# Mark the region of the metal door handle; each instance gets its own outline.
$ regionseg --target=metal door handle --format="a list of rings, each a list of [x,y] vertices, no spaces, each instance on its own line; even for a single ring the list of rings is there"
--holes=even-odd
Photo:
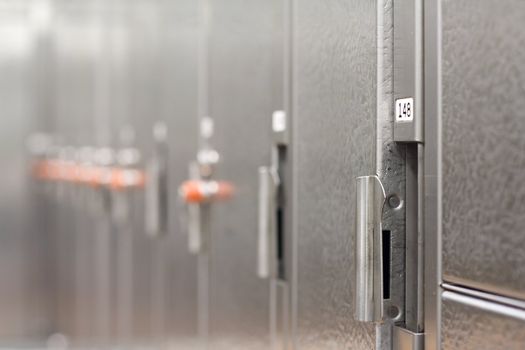
[[[155,158],[149,165],[147,173],[147,184],[145,189],[146,207],[146,232],[152,236],[160,236],[167,233],[168,209],[167,210],[168,202],[167,166],[164,159]]]
[[[167,233],[168,219],[168,178],[167,174],[168,170],[167,129],[165,124],[161,122],[156,122],[153,129],[153,134],[155,141],[155,148],[152,160],[148,163],[147,179],[145,191],[145,205],[146,215],[145,220],[147,233],[152,236],[160,236]]]
[[[203,247],[203,243],[201,221],[201,205],[198,203],[188,203],[188,248],[191,253],[195,254],[201,252]],[[200,172],[198,163],[195,162],[190,164],[189,174],[189,178],[193,180],[200,180]]]
[[[277,273],[276,238],[276,188],[277,186],[276,179],[270,167],[259,167],[259,206],[258,229],[258,250],[257,273],[260,278],[271,278],[276,277]]]
[[[356,258],[355,299],[355,319],[364,322],[377,322],[383,319],[383,277],[382,246],[382,234],[381,221],[383,208],[386,198],[384,189],[378,177],[374,176],[363,176],[357,178],[356,229],[355,254]]]

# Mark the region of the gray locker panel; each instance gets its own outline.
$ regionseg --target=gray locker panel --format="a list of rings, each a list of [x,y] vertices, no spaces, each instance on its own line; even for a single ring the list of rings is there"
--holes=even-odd
[[[198,132],[197,103],[197,86],[199,3],[193,0],[178,0],[168,7],[165,1],[161,17],[163,45],[162,63],[163,69],[161,115],[168,125],[170,165],[169,172],[169,229],[167,237],[163,237],[159,243],[164,251],[164,263],[167,269],[166,332],[169,344],[178,349],[191,348],[197,339],[197,257],[188,252],[187,233],[184,218],[185,209],[178,196],[177,188],[188,176],[188,164],[194,159],[197,152]]]
[[[329,6],[320,1],[296,1],[295,28],[296,50],[295,66],[294,140],[296,173],[294,177],[296,194],[294,204],[296,208],[297,241],[297,344],[299,348],[340,348],[373,349],[376,343],[374,326],[353,321],[353,236],[355,224],[355,177],[376,173],[375,155],[376,131],[376,2],[332,1]]]
[[[129,102],[131,126],[136,133],[136,144],[142,156],[140,167],[146,166],[152,151],[152,125],[159,119],[160,105],[160,54],[159,30],[157,20],[159,9],[156,1],[134,1],[131,7],[129,3],[123,2],[123,7],[127,10],[130,35],[129,77],[130,87],[130,98]],[[154,329],[154,323],[158,321],[153,313],[155,303],[165,301],[155,297],[156,283],[155,259],[160,257],[160,252],[156,251],[157,243],[145,234],[145,200],[144,191],[140,190],[134,193],[133,204],[133,227],[132,231],[133,239],[133,266],[134,314],[133,337],[138,344],[151,344],[158,329]]]
[[[518,1],[497,2],[488,0],[476,1],[457,1],[443,0],[443,46],[442,50],[443,88],[443,153],[443,273],[446,280],[521,298],[525,297],[525,255],[522,248],[525,244],[523,229],[525,225],[525,189],[524,185],[525,150],[525,101],[523,97],[525,93],[525,34],[522,28],[525,18],[525,3]]]
[[[132,54],[131,45],[133,41],[132,22],[130,15],[131,1],[124,7],[122,1],[112,1],[105,4],[104,11],[109,23],[102,30],[107,46],[103,54],[107,61],[108,86],[106,92],[109,96],[108,117],[110,137],[110,145],[115,148],[124,147],[137,147],[131,134],[135,133],[135,140],[138,136],[133,129],[133,121],[131,112],[131,91],[133,87],[130,79],[132,68],[130,62],[130,58]],[[112,344],[128,345],[134,341],[135,300],[134,277],[134,242],[135,222],[131,218],[140,214],[134,212],[137,200],[135,193],[118,193],[111,195],[113,213],[119,206],[123,215],[118,219],[112,214],[112,232],[113,240],[111,268],[114,274],[114,288],[111,295],[114,313],[112,320]],[[125,132],[129,132],[130,140],[125,140]]]
[[[0,127],[0,160],[2,164],[2,171],[0,175],[0,220],[1,224],[0,249],[0,345],[6,347],[39,346],[53,327],[53,315],[55,305],[51,299],[54,292],[54,279],[52,273],[52,236],[46,228],[49,223],[46,216],[46,202],[38,185],[31,180],[29,170],[30,159],[27,153],[26,142],[29,136],[43,124],[47,116],[42,114],[38,99],[38,73],[34,64],[40,60],[39,39],[29,20],[30,9],[28,0],[15,3],[3,1],[0,4],[0,73],[2,77],[0,84],[0,99],[2,107],[2,127]]]
[[[84,341],[93,336],[95,329],[95,297],[98,284],[95,271],[94,255],[97,229],[86,229],[86,225],[92,228],[97,225],[85,220],[95,214],[96,205],[83,202],[79,190],[68,184],[57,184],[51,195],[58,205],[58,221],[59,229],[57,242],[58,258],[58,286],[59,324],[57,330],[72,338],[73,342]],[[75,146],[92,145],[94,141],[94,125],[93,121],[95,90],[93,75],[95,64],[95,53],[99,45],[92,24],[93,16],[63,5],[57,7],[53,35],[55,62],[54,69],[55,73],[54,86],[56,93],[54,103],[55,132],[58,144]],[[80,42],[85,43],[81,49]]]
[[[210,347],[214,349],[267,349],[269,345],[269,281],[257,278],[258,167],[270,164],[271,136],[271,116],[273,111],[283,107],[277,98],[282,76],[278,75],[280,62],[275,62],[273,48],[276,40],[283,40],[278,35],[274,17],[283,7],[281,1],[228,1],[211,1],[210,56],[210,114],[214,119],[216,132],[212,142],[222,156],[215,178],[233,182],[236,189],[236,196],[230,202],[214,204],[212,210],[210,257]]]
[[[519,350],[523,349],[525,342],[525,324],[524,311],[480,300],[471,299],[459,296],[460,299],[464,299],[467,303],[462,302],[457,295],[453,295],[453,300],[443,300],[442,329],[442,350],[462,349],[467,350]],[[505,314],[500,314],[490,310],[502,311]],[[482,307],[473,306],[476,304]]]

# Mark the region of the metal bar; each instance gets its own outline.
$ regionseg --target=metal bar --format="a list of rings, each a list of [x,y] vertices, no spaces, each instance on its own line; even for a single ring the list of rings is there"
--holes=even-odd
[[[425,132],[424,161],[424,231],[425,249],[424,274],[425,350],[438,350],[441,346],[441,308],[440,285],[442,277],[441,266],[441,247],[442,243],[441,236],[442,231],[441,198],[441,0],[424,1],[423,7],[424,39],[424,109],[425,121],[424,128]]]
[[[276,216],[276,189],[271,169],[268,167],[259,167],[259,211],[258,234],[258,256],[257,273],[260,278],[274,278],[277,276],[276,245],[275,214]]]
[[[465,295],[450,291],[444,291],[442,294],[442,299],[448,301],[452,301],[463,305],[467,305],[477,309],[481,310],[516,319],[520,321],[525,321],[525,312],[524,310],[509,306],[500,304],[485,300]]]

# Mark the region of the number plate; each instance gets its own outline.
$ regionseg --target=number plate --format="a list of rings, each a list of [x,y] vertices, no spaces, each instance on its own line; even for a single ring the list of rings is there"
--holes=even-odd
[[[403,99],[397,99],[395,103],[396,122],[409,122],[413,121],[414,109],[414,99],[412,98],[405,98]]]

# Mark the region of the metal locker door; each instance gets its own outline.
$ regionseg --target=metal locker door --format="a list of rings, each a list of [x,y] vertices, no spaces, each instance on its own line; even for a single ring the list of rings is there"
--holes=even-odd
[[[232,182],[235,187],[235,196],[228,202],[214,204],[210,226],[210,303],[209,307],[210,347],[214,349],[266,349],[270,347],[270,286],[268,280],[260,279],[257,274],[258,224],[258,167],[269,164],[272,145],[271,120],[274,111],[282,108],[282,59],[274,54],[275,46],[282,42],[281,22],[284,6],[282,1],[210,1],[209,55],[210,65],[209,90],[210,116],[214,119],[215,133],[211,141],[222,157],[217,167],[216,178]]]
[[[138,0],[131,3],[122,2],[123,8],[127,10],[130,38],[129,77],[130,87],[129,114],[132,128],[136,134],[136,145],[141,155],[140,167],[145,168],[153,146],[152,135],[153,125],[159,116],[160,88],[158,68],[159,46],[157,22],[158,6],[156,2]],[[154,321],[152,312],[154,304],[158,301],[154,296],[155,290],[152,277],[154,273],[153,262],[157,255],[153,250],[158,243],[146,235],[145,228],[146,195],[142,189],[134,193],[133,217],[130,219],[133,223],[133,272],[134,308],[133,337],[137,344],[152,344],[155,331],[153,327]]]
[[[133,87],[131,77],[132,67],[130,61],[132,55],[133,29],[131,14],[133,4],[129,2],[115,0],[110,2],[105,2],[103,8],[107,23],[101,30],[105,47],[101,56],[105,57],[106,65],[107,82],[105,86],[100,86],[102,97],[106,99],[107,107],[106,117],[111,141],[110,145],[115,153],[115,166],[140,169],[140,155],[137,148],[136,140],[138,136],[134,128],[131,102]],[[134,259],[135,223],[133,219],[136,215],[135,210],[138,201],[137,194],[142,189],[126,189],[122,190],[112,190],[109,196],[110,204],[111,228],[111,234],[114,245],[111,249],[111,269],[114,283],[111,290],[112,315],[111,324],[111,343],[120,346],[128,346],[136,340],[134,335],[135,305],[136,294],[134,287],[135,278]]]
[[[525,324],[523,317],[523,300],[525,293],[522,246],[525,242],[520,232],[523,225],[523,173],[517,170],[525,167],[525,159],[523,155],[525,124],[521,114],[525,107],[523,99],[525,72],[522,65],[525,53],[522,43],[525,39],[521,27],[525,13],[523,3],[516,1],[507,2],[503,5],[487,1],[468,1],[459,3],[443,0],[432,4],[426,18],[432,26],[428,39],[430,63],[427,76],[430,108],[427,112],[429,123],[426,127],[427,134],[432,137],[431,164],[427,175],[429,186],[426,221],[427,237],[435,237],[426,251],[431,260],[425,263],[435,291],[429,290],[428,299],[431,303],[426,305],[427,318],[432,326],[427,338],[429,349],[443,348],[450,349],[460,346],[467,349],[522,349]],[[444,288],[438,292],[438,284]]]
[[[26,142],[33,132],[44,131],[48,132],[52,126],[41,100],[40,82],[43,77],[38,67],[40,60],[45,62],[48,48],[47,33],[35,30],[34,24],[31,20],[32,4],[28,1],[13,3],[3,1],[0,6],[0,73],[3,77],[0,83],[0,98],[2,102],[2,118],[0,158],[3,164],[0,176],[0,220],[3,226],[0,241],[0,306],[2,313],[0,320],[0,341],[3,347],[41,346],[42,342],[53,327],[55,319],[54,286],[52,244],[53,234],[46,228],[51,222],[48,215],[53,212],[41,185],[30,178],[29,167],[31,155],[26,150]]]
[[[404,323],[405,257],[405,207],[403,202],[405,191],[405,146],[393,141],[393,109],[393,27],[392,2],[334,1],[328,6],[318,1],[296,1],[294,26],[295,50],[293,125],[294,175],[294,218],[296,245],[296,289],[294,293],[295,341],[297,348],[314,348],[391,349],[393,320]],[[364,297],[355,290],[367,290],[363,284],[354,281],[364,273],[356,245],[363,243],[356,238],[358,218],[365,212],[379,222],[374,228],[374,241],[383,241],[383,252],[373,251],[383,259],[374,259],[374,273],[382,271],[381,283],[374,278],[374,314],[370,314],[358,297]],[[358,206],[356,200],[363,192],[374,194],[374,209],[367,213],[365,206]],[[356,319],[370,320],[375,322],[357,322]],[[381,266],[381,260],[388,263]]]
[[[446,281],[521,299],[525,298],[525,256],[522,248],[525,243],[523,228],[525,224],[524,175],[522,170],[525,166],[525,120],[522,115],[525,108],[524,92],[525,68],[522,64],[525,58],[525,34],[521,25],[525,20],[525,4],[520,1],[509,1],[501,4],[486,0],[456,2],[444,0],[442,4],[442,98],[443,246],[443,277]]]
[[[65,278],[66,284],[58,287],[65,292],[65,300],[60,300],[60,308],[65,307],[65,328],[61,330],[77,344],[108,338],[110,283],[107,275],[109,254],[107,249],[110,235],[110,223],[106,213],[103,195],[84,189],[80,189],[71,184],[58,184],[58,201],[61,208],[60,214],[67,224],[63,229],[58,248],[64,259],[59,260],[62,271],[59,278]],[[54,37],[56,41],[56,98],[54,102],[56,118],[58,141],[61,146],[79,147],[92,145],[99,146],[107,146],[109,142],[108,127],[99,107],[101,102],[97,95],[98,83],[102,78],[103,70],[98,64],[101,45],[99,34],[101,21],[98,13],[90,7],[60,3],[56,8],[56,24]]]
[[[168,202],[169,215],[167,236],[162,238],[164,254],[163,263],[167,269],[165,277],[166,303],[165,307],[166,319],[166,331],[169,346],[179,349],[193,349],[198,342],[197,303],[197,257],[188,252],[188,239],[186,230],[185,209],[180,200],[177,188],[188,176],[188,165],[194,158],[197,151],[198,122],[197,101],[199,26],[199,2],[192,0],[180,0],[173,2],[164,2],[160,16],[162,35],[162,71],[160,111],[159,116],[165,120],[168,130],[168,148],[169,156],[168,181],[169,185]]]
[[[523,308],[525,304],[521,301],[521,305],[504,304],[504,298],[494,302],[472,297],[449,291],[445,291],[443,295],[442,336],[442,350],[460,349],[471,350],[522,350],[525,343],[525,312]]]

